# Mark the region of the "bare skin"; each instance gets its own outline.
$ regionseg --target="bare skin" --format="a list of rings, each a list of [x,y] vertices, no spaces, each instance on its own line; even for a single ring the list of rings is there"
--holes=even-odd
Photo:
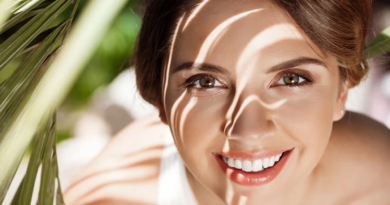
[[[159,167],[162,150],[164,146],[163,141],[162,131],[168,129],[166,125],[162,124],[156,115],[150,117],[131,124],[116,136],[113,139],[97,157],[78,175],[74,179],[65,194],[66,204],[155,204],[157,199],[157,193],[156,186],[159,173]]]
[[[390,188],[390,178],[388,174],[390,170],[390,164],[387,157],[390,153],[390,130],[381,124],[363,115],[348,112],[342,120],[336,122],[327,148],[316,170],[319,170],[317,174],[322,176],[311,190],[302,204],[363,205],[381,204],[385,205],[390,203],[388,192]],[[163,138],[159,133],[166,132],[167,126],[160,122],[156,114],[130,125],[114,138],[99,156],[92,161],[73,181],[65,194],[66,204],[73,205],[89,204],[100,205],[113,205],[138,204],[142,205],[157,204],[157,187],[161,156],[161,152],[163,148]],[[211,203],[202,202],[198,199],[199,205],[206,205]]]

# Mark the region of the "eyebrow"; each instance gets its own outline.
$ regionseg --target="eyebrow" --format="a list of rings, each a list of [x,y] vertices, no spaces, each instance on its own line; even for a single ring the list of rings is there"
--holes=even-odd
[[[322,66],[327,69],[329,69],[328,68],[324,62],[318,59],[306,57],[298,57],[300,58],[293,59],[274,66],[267,70],[266,74],[278,71],[296,67],[298,66],[310,64],[314,64]]]
[[[216,73],[225,74],[229,74],[229,71],[226,69],[220,66],[212,64],[206,63],[187,62],[185,62],[172,70],[172,74],[176,73],[183,70],[190,70],[194,69]]]
[[[274,66],[267,70],[267,74],[278,71],[296,67],[298,66],[310,64],[314,64],[322,66],[327,69],[328,69],[325,63],[322,61],[318,59],[306,57],[300,57],[295,59],[289,60],[287,61]],[[207,63],[186,62],[176,67],[172,70],[172,74],[176,73],[183,70],[189,70],[196,69],[198,70],[211,72],[223,74],[229,74],[228,70],[220,66],[208,63]]]

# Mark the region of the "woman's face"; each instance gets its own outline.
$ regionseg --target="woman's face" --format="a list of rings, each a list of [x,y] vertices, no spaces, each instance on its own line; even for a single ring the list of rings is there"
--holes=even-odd
[[[247,203],[287,198],[301,187],[307,186],[327,146],[331,131],[333,121],[340,119],[346,92],[345,86],[341,86],[336,58],[324,53],[299,29],[283,10],[266,1],[236,1],[215,0],[202,2],[192,13],[187,13],[180,21],[175,33],[164,81],[164,103],[163,116],[170,126],[177,147],[190,173],[191,184],[200,184],[213,193],[226,203],[230,203],[240,195]]]

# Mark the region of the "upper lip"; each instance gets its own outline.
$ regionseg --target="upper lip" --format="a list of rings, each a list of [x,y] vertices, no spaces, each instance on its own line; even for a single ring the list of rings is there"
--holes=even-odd
[[[272,150],[264,151],[266,150],[261,151],[251,152],[237,151],[219,152],[213,153],[215,154],[223,156],[229,158],[237,159],[242,160],[253,160],[266,158],[278,155],[284,153],[284,152],[292,150],[293,149],[274,149],[276,150]]]

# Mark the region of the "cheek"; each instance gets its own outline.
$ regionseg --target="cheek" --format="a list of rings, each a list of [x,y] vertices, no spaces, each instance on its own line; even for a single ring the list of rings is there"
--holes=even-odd
[[[224,138],[221,138],[222,130],[221,125],[225,117],[226,110],[228,109],[228,102],[224,94],[212,98],[204,97],[194,97],[187,93],[186,93],[181,96],[177,95],[170,100],[168,98],[168,118],[170,121],[170,127],[175,139],[176,145],[180,151],[181,149],[185,149],[185,155],[187,155],[191,152],[195,152],[203,151],[201,152],[210,151],[209,147],[214,147]]]
[[[278,124],[282,126],[284,131],[288,133],[288,135],[297,139],[298,141],[312,144],[318,141],[322,141],[323,138],[328,138],[330,134],[333,116],[333,106],[329,99],[325,99],[317,98],[311,99],[300,100],[296,100],[288,102],[282,107],[277,111]]]
[[[221,123],[225,117],[226,110],[228,109],[228,103],[225,96],[220,96],[216,98],[200,98],[192,97],[188,94],[182,98],[181,102],[177,104],[175,110],[175,100],[177,103],[177,97],[169,103],[171,119],[170,127],[173,134],[176,146],[186,166],[197,180],[210,189],[221,197],[223,197],[226,178],[222,173],[211,153],[222,150],[225,141],[221,129]]]
[[[301,155],[300,160],[301,167],[309,168],[313,168],[318,163],[326,148],[331,133],[333,122],[333,111],[335,104],[335,97],[334,93],[336,92],[333,88],[328,86],[329,87],[320,87],[304,93],[302,92],[298,95],[293,97],[289,97],[289,100],[274,113],[274,121],[278,131],[281,132],[291,140],[292,140],[299,150]]]

